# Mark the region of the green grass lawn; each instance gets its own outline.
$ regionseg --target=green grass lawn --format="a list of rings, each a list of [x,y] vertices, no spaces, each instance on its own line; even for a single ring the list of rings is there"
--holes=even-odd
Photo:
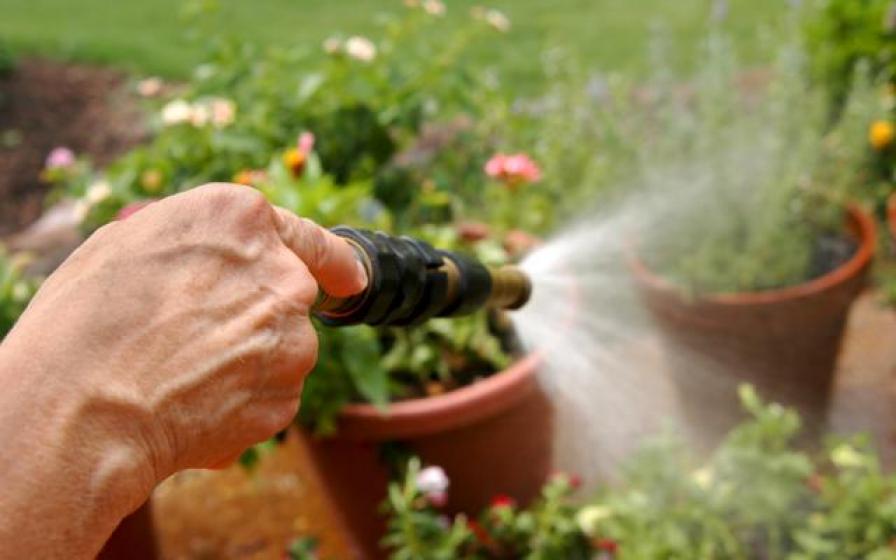
[[[202,47],[187,39],[181,16],[184,0],[0,0],[0,38],[18,51],[115,65],[142,74],[156,74],[176,78],[185,76],[202,55]],[[509,73],[511,85],[529,89],[538,74],[541,53],[548,47],[563,46],[578,54],[590,68],[638,73],[644,70],[650,24],[661,21],[677,37],[690,41],[697,40],[708,19],[713,0],[496,0],[490,3],[509,15],[514,25],[507,39],[480,48],[479,56],[500,63]],[[401,0],[221,0],[225,30],[250,40],[276,44],[302,42],[316,45],[333,32],[374,33],[379,14],[404,10]],[[757,48],[757,29],[780,18],[785,0],[730,0],[729,25],[749,56]],[[481,0],[446,0],[450,18],[466,18],[472,5],[482,4]]]

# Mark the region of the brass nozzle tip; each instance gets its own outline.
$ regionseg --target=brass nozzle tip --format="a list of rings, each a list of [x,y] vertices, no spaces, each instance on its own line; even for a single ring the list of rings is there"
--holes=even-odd
[[[487,301],[487,305],[495,308],[513,310],[520,308],[527,303],[531,295],[532,288],[530,278],[518,267],[509,265],[489,270],[492,281],[491,293]]]

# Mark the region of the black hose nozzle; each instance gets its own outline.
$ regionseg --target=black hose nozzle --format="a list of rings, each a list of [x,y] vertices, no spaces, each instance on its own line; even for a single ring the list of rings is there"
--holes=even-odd
[[[422,241],[408,237],[393,237],[381,232],[374,232],[341,226],[330,230],[353,245],[368,274],[368,286],[361,294],[339,299],[323,293],[314,307],[315,314],[328,325],[339,326],[356,324],[381,325],[415,325],[433,317],[443,317],[469,314],[485,306],[507,309],[517,309],[528,301],[531,291],[530,279],[517,267],[488,268],[475,259],[452,252],[439,250]]]

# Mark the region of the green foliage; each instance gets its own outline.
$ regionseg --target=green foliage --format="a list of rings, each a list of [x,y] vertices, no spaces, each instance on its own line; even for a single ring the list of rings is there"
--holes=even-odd
[[[762,290],[797,284],[828,271],[851,253],[843,228],[843,204],[855,193],[861,167],[868,164],[864,137],[874,114],[873,89],[864,80],[844,116],[831,127],[823,92],[808,86],[806,57],[800,45],[789,41],[775,43],[773,66],[767,72],[745,73],[729,36],[720,27],[706,37],[700,69],[683,79],[670,73],[667,60],[676,49],[661,33],[656,36],[657,72],[646,84],[633,85],[615,76],[591,85],[592,93],[567,92],[557,105],[588,127],[577,131],[570,116],[558,122],[574,131],[575,139],[567,142],[568,148],[547,144],[552,153],[566,153],[565,167],[573,178],[585,179],[590,189],[641,200],[638,210],[651,221],[635,225],[639,254],[653,270],[694,294]],[[570,188],[573,205],[579,206],[587,195]],[[833,256],[824,250],[830,244],[840,245]],[[580,154],[588,146],[595,155]]]
[[[697,293],[752,291],[796,285],[839,265],[838,259],[819,254],[822,239],[844,237],[842,206],[856,178],[837,174],[857,167],[851,147],[863,145],[864,130],[870,120],[868,113],[848,116],[861,122],[859,128],[846,116],[831,129],[827,123],[824,102],[819,93],[806,85],[805,59],[801,50],[793,45],[782,48],[761,101],[751,103],[746,93],[737,92],[736,60],[722,37],[710,37],[706,65],[694,81],[697,89],[693,111],[673,100],[672,111],[661,116],[669,133],[653,149],[661,154],[669,147],[673,162],[695,162],[696,168],[686,168],[678,179],[672,171],[671,183],[684,191],[693,187],[694,204],[671,222],[681,227],[663,231],[649,250],[656,253],[652,264],[663,274]],[[676,185],[676,181],[690,182],[689,186]]]
[[[390,516],[388,533],[382,544],[392,551],[390,557],[396,560],[439,560],[501,558],[516,558],[532,560],[545,560],[560,558],[573,560],[589,558],[587,540],[579,529],[574,517],[575,509],[569,501],[574,489],[569,478],[558,474],[545,486],[539,499],[527,509],[520,509],[511,500],[498,496],[491,505],[475,522],[460,514],[452,520],[437,511],[418,484],[421,468],[419,459],[413,458],[408,465],[404,480],[390,485],[386,507]]]
[[[0,32],[15,48],[32,53],[104,63],[145,74],[157,74],[176,79],[186,79],[195,65],[203,59],[204,43],[189,40],[176,16],[184,0],[155,0],[151,3],[109,2],[105,0],[81,0],[78,10],[70,10],[69,0],[42,0],[38,2],[0,0]],[[531,93],[539,91],[541,79],[537,63],[545,45],[566,44],[585,59],[589,66],[636,72],[644,69],[641,45],[647,32],[646,24],[661,13],[680,36],[692,41],[707,20],[707,0],[678,0],[671,10],[667,0],[644,0],[614,4],[610,10],[604,3],[584,3],[579,0],[553,0],[549,6],[539,0],[497,0],[484,4],[504,10],[512,22],[505,49],[484,43],[474,46],[473,57],[506,70],[505,87],[515,92]],[[212,23],[220,29],[230,29],[242,39],[266,45],[290,45],[298,39],[317,45],[336,29],[352,29],[368,35],[376,30],[383,11],[402,10],[400,1],[334,2],[296,2],[292,0],[221,0],[221,16]],[[758,43],[754,27],[779,16],[783,2],[779,0],[731,1],[732,20],[736,20],[738,40],[749,49]],[[469,19],[469,8],[481,3],[474,0],[452,0],[444,18],[455,24]],[[601,21],[600,41],[594,41],[594,21]],[[445,37],[435,29],[436,39]]]
[[[881,223],[885,224],[887,198],[896,192],[896,149],[893,138],[896,97],[894,86],[896,82],[896,4],[890,0],[825,0],[808,23],[805,32],[812,58],[815,78],[830,100],[830,110],[835,115],[842,111],[847,99],[847,92],[854,86],[857,70],[864,68],[865,72],[878,77],[885,87],[880,88],[876,104],[875,121],[868,129],[868,139],[865,150],[866,163],[858,177],[865,199],[869,201]],[[894,239],[884,234],[879,241],[879,256],[890,261],[878,267],[878,278],[884,297],[892,302],[896,302],[896,276],[893,272]]]
[[[11,74],[15,68],[16,62],[14,54],[6,42],[0,37],[0,78],[3,78]]]
[[[481,23],[470,20],[460,27],[420,9],[407,10],[402,17],[386,19],[380,38],[333,36],[323,48],[330,54],[321,59],[319,44],[267,49],[214,34],[214,2],[193,3],[194,32],[210,44],[211,56],[171,98],[148,101],[154,113],[154,138],[101,170],[93,169],[86,160],[44,173],[68,196],[76,197],[85,214],[84,227],[91,230],[115,218],[126,206],[179,192],[209,181],[233,181],[261,191],[271,202],[326,226],[343,224],[415,236],[441,248],[473,252],[489,263],[500,264],[511,258],[498,241],[504,233],[519,227],[546,229],[552,220],[550,198],[536,186],[490,182],[483,171],[497,126],[489,107],[501,104],[467,51],[477,41],[501,36]],[[411,329],[321,328],[318,366],[305,384],[300,418],[321,433],[335,431],[338,412],[346,403],[365,402],[384,407],[392,400],[442,393],[507,366],[508,356],[484,313],[460,320],[434,321]],[[456,230],[456,223],[471,216],[482,218],[492,230],[488,240],[464,240]]]
[[[893,559],[896,534],[896,478],[882,474],[875,455],[861,439],[831,441],[827,451],[816,459],[793,446],[800,425],[797,414],[776,404],[764,404],[750,387],[741,387],[741,402],[751,418],[731,432],[707,463],[698,469],[680,440],[669,434],[645,445],[632,460],[619,485],[602,490],[595,500],[580,506],[570,506],[570,478],[558,476],[546,485],[541,499],[525,510],[503,502],[484,511],[475,523],[459,515],[452,520],[441,514],[418,485],[419,461],[411,461],[404,482],[391,484],[388,504],[390,532],[384,543],[393,552],[393,558],[453,558],[476,559],[501,558],[616,558],[620,560],[681,559],[762,559],[813,560],[841,558]]]
[[[807,45],[811,53],[814,73],[828,91],[833,109],[838,110],[847,99],[858,64],[864,62],[871,64],[871,72],[875,75],[882,74],[886,81],[893,83],[896,75],[896,8],[891,0],[815,0],[816,8],[806,26]]]
[[[293,540],[288,547],[284,555],[284,560],[318,560],[317,550],[318,548],[318,543],[315,539],[307,537],[301,537]]]
[[[4,338],[26,307],[37,288],[37,282],[24,276],[21,271],[23,261],[23,257],[10,257],[0,248],[0,341]]]

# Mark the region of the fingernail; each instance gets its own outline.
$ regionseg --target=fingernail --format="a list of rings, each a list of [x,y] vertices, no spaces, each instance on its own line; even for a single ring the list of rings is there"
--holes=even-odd
[[[367,287],[368,281],[368,276],[366,268],[362,262],[356,260],[357,275],[360,287],[359,290]]]

